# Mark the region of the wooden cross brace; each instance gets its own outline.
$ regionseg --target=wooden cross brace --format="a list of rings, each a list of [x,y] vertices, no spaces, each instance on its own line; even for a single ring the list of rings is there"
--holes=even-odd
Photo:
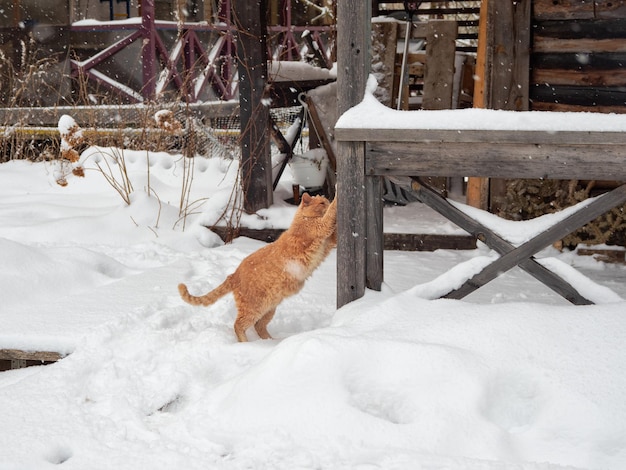
[[[533,256],[539,251],[547,247],[613,208],[626,203],[626,183],[608,193],[595,199],[586,206],[542,232],[530,240],[516,247],[479,222],[471,218],[450,203],[436,191],[418,179],[414,179],[411,184],[411,189],[416,192],[421,201],[457,225],[476,237],[502,256],[487,266],[457,289],[451,291],[442,297],[456,299],[463,298],[515,266],[519,267],[574,304],[579,305],[588,305],[594,303],[584,297],[573,287],[560,277],[537,262]]]

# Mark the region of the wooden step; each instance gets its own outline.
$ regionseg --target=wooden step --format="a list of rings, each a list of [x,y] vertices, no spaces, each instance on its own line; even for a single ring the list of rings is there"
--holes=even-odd
[[[0,349],[0,371],[23,368],[34,365],[42,365],[55,362],[61,359],[63,355],[57,352],[45,351],[27,351],[15,349]]]
[[[433,251],[439,249],[466,250],[471,250],[476,248],[476,239],[469,235],[414,234],[392,233],[384,233],[384,250],[412,251]],[[242,227],[237,228],[221,227],[208,227],[225,242],[229,242],[240,236],[246,237],[270,243],[274,241],[283,233],[284,229],[253,229]]]

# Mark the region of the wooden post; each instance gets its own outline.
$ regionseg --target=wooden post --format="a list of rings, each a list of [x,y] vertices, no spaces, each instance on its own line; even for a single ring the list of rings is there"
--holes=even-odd
[[[265,20],[266,0],[233,0],[233,18],[237,32],[237,49],[239,80],[241,135],[241,146],[242,154],[240,167],[244,196],[244,210],[248,213],[253,213],[272,204],[273,200],[272,181],[272,174],[269,137],[270,133],[269,107],[265,101],[267,84],[267,29]]]
[[[427,23],[427,42],[424,78],[424,96],[422,108],[430,110],[451,109],[453,93],[455,58],[457,31],[457,21],[432,20]]]
[[[474,107],[481,108],[524,111],[529,109],[529,76],[531,0],[522,0],[515,2],[499,2],[495,0],[482,0],[481,5],[476,72],[477,79],[475,83],[474,98]],[[484,178],[470,178],[467,193],[467,204],[487,210],[489,202],[489,181]],[[492,192],[502,192],[503,181],[492,181]]]
[[[155,37],[156,33],[155,24],[155,4],[154,0],[144,0],[141,7],[142,21],[141,25],[143,38],[142,53],[142,95],[147,101],[154,100],[156,93],[156,81],[157,77],[156,58],[156,41]]]
[[[366,279],[366,240],[369,235],[367,224],[366,209],[365,146],[364,142],[337,142],[337,170],[338,178],[337,189],[338,205],[337,224],[338,228],[337,269],[337,305],[340,307],[364,295]],[[371,2],[360,0],[343,0],[337,4],[337,52],[338,112],[339,116],[360,102],[363,98],[370,65],[370,36]],[[381,240],[380,255],[382,264],[382,228],[378,236]],[[373,239],[367,243],[376,243]]]

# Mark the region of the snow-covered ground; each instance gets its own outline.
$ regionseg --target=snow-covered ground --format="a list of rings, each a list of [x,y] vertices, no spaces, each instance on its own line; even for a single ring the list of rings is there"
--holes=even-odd
[[[192,173],[185,173],[180,156],[125,151],[123,155],[134,191],[127,206],[96,166],[119,179],[118,167],[104,164],[116,150],[89,148],[84,154],[85,178],[69,175],[65,188],[55,183],[62,171],[57,162],[33,163],[14,161],[0,165],[0,347],[72,353],[54,365],[0,373],[0,469],[46,469],[60,464],[66,469],[316,469],[380,469],[541,470],[571,468],[620,470],[626,468],[626,290],[626,268],[548,249],[540,254],[599,304],[575,308],[517,268],[461,301],[431,299],[441,289],[495,256],[484,245],[473,251],[385,252],[385,288],[337,310],[335,306],[336,274],[334,252],[309,281],[301,293],[283,302],[269,328],[275,339],[262,342],[251,330],[249,344],[237,344],[232,328],[236,312],[230,296],[209,308],[191,307],[180,300],[176,287],[182,280],[196,293],[212,289],[262,242],[242,238],[227,246],[204,227],[222,214],[231,196],[237,166],[228,160],[196,158]],[[386,226],[396,232],[463,233],[416,203],[406,207],[386,209]],[[246,226],[286,227],[296,209],[281,201],[292,195],[289,170],[277,190],[275,207],[244,219]],[[194,175],[188,202],[194,202],[183,227],[179,209],[184,174]],[[519,235],[539,230],[542,223],[492,223],[503,232]]]

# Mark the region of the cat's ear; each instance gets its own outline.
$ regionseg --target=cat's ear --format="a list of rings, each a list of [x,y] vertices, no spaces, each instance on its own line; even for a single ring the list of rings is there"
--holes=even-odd
[[[310,193],[303,193],[301,199],[303,205],[309,205],[312,199],[312,197],[308,194]]]

